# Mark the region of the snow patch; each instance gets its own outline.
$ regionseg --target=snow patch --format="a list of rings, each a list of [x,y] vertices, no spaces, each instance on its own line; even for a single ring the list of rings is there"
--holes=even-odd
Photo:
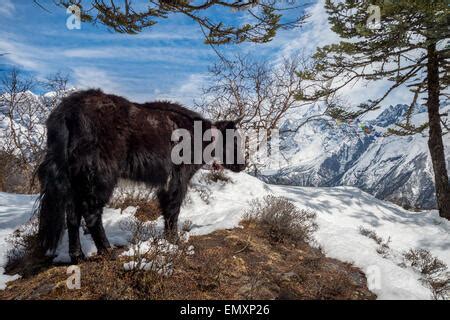
[[[327,256],[352,263],[363,270],[368,278],[368,287],[382,299],[431,299],[431,292],[420,280],[420,274],[415,270],[400,264],[400,254],[412,248],[420,248],[428,250],[450,266],[450,222],[439,217],[436,211],[409,212],[396,205],[380,200],[354,187],[316,188],[268,185],[255,178],[244,173],[225,172],[233,181],[229,183],[208,183],[205,179],[206,171],[200,171],[192,180],[188,195],[180,214],[180,227],[187,219],[193,223],[190,234],[197,235],[207,234],[216,230],[237,227],[243,215],[249,207],[249,201],[270,194],[287,197],[301,209],[316,211],[319,229],[314,236]],[[0,193],[0,267],[4,266],[8,245],[5,241],[6,237],[30,218],[32,208],[35,200],[35,196],[13,195]],[[113,245],[127,245],[131,235],[121,227],[124,221],[134,217],[135,208],[129,208],[123,211],[106,208],[103,218],[107,235]],[[378,245],[372,240],[360,234],[359,226],[374,230],[384,239],[391,238],[389,257],[384,257],[376,252]],[[93,242],[89,235],[81,235],[83,251],[88,255],[95,254],[96,250]],[[69,261],[67,235],[64,235],[56,261]],[[145,261],[140,267],[132,263],[123,266],[129,270],[138,267],[148,270],[161,265],[165,261]],[[4,288],[5,282],[16,278],[0,274],[0,288]],[[163,219],[156,220],[156,228],[163,230]]]

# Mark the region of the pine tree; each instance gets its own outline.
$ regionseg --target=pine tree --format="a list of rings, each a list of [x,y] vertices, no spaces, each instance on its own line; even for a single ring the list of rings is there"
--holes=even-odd
[[[332,95],[344,87],[357,81],[374,81],[384,79],[390,80],[392,84],[379,98],[360,105],[356,109],[340,106],[333,106],[329,111],[329,115],[342,120],[356,117],[366,112],[378,108],[384,99],[400,86],[407,86],[412,92],[413,97],[405,122],[398,125],[398,129],[391,129],[389,134],[415,134],[428,128],[429,134],[428,144],[433,166],[437,201],[440,216],[450,219],[450,189],[443,143],[443,129],[449,129],[440,112],[440,102],[449,99],[448,89],[450,76],[449,59],[450,55],[449,38],[449,8],[446,0],[404,0],[390,1],[326,0],[325,7],[333,31],[341,37],[341,41],[318,49],[314,56],[314,68],[300,75],[322,85],[315,89],[313,94],[300,94],[299,98],[315,99]],[[412,112],[421,97],[425,98],[428,111],[428,123],[416,127],[410,121]]]

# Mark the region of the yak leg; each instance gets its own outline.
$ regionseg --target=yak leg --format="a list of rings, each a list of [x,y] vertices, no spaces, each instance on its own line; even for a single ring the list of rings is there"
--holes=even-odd
[[[79,214],[78,210],[71,210],[67,212],[66,222],[68,230],[69,242],[69,254],[72,264],[77,264],[81,261],[85,259],[85,256],[82,251],[81,246],[80,239],[79,230],[81,219],[81,214]]]
[[[91,173],[84,176],[79,180],[77,194],[81,201],[79,201],[80,205],[78,208],[80,216],[83,217],[87,228],[96,246],[98,254],[102,254],[110,252],[111,246],[106,236],[102,221],[103,208],[109,199],[113,191],[115,184],[115,179],[108,177],[108,175],[95,172],[95,174]]]
[[[87,227],[96,246],[98,254],[104,254],[110,252],[111,246],[107,238],[103,225],[102,219],[102,215],[103,207],[91,209],[84,214],[84,218]]]
[[[158,193],[158,197],[165,223],[165,234],[166,238],[177,241],[178,231],[178,218],[181,206],[185,196],[189,180],[185,178],[185,177],[180,170],[173,173],[169,182],[165,189],[161,189]]]

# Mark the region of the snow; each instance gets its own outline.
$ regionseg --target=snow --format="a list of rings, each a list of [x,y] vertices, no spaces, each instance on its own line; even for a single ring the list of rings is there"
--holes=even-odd
[[[6,255],[8,248],[8,244],[6,240],[10,234],[16,230],[20,226],[27,222],[30,218],[32,214],[32,209],[36,199],[34,196],[21,195],[17,195],[4,193],[0,193],[0,290],[4,290],[6,281],[11,281],[18,278],[17,276],[10,276],[4,275],[4,269],[3,267],[6,261]]]
[[[429,299],[431,295],[430,291],[421,284],[419,280],[420,276],[412,269],[399,267],[398,255],[412,248],[419,248],[426,249],[449,265],[450,261],[450,222],[439,217],[436,211],[425,211],[418,213],[409,212],[396,205],[378,199],[356,188],[350,187],[319,188],[276,186],[272,186],[273,191],[286,197],[291,200],[300,208],[311,209],[317,212],[317,220],[319,227],[316,236],[326,255],[344,261],[351,262],[364,271],[368,277],[368,283],[369,289],[376,293],[379,299]],[[390,237],[393,257],[385,258],[376,252],[377,245],[373,240],[361,235],[358,230],[360,226],[374,230],[380,236],[386,240]]]
[[[261,169],[262,178],[267,182],[286,185],[317,187],[352,186],[357,187],[381,199],[388,200],[409,207],[427,209],[436,208],[434,181],[431,158],[428,149],[428,130],[412,136],[384,136],[389,128],[397,128],[395,124],[403,121],[409,105],[397,105],[385,108],[374,120],[358,119],[346,122],[337,122],[327,117],[305,124],[295,133],[285,129],[294,130],[307,119],[323,112],[320,108],[312,108],[303,113],[293,113],[280,128],[280,150],[282,155],[279,166],[267,165]],[[417,106],[411,120],[414,125],[419,126],[428,120],[427,107]],[[442,136],[448,165],[450,168],[450,134]],[[441,114],[449,113],[450,106],[441,106]],[[361,129],[362,125],[367,126],[371,132],[366,132]]]
[[[207,234],[215,230],[237,227],[251,200],[271,193],[288,198],[300,208],[310,209],[316,211],[319,228],[315,235],[317,243],[321,246],[327,256],[352,263],[363,270],[367,275],[369,288],[381,299],[431,299],[431,292],[420,280],[420,273],[408,267],[400,266],[403,252],[413,248],[426,249],[450,266],[450,221],[439,218],[436,211],[409,212],[396,205],[380,200],[354,187],[317,188],[268,185],[255,178],[244,173],[225,172],[232,179],[232,183],[208,183],[205,179],[206,171],[200,171],[193,179],[187,197],[180,214],[180,224],[189,219],[192,223],[191,235]],[[29,219],[35,197],[0,193],[0,265],[5,264],[5,255],[8,244],[4,241],[8,235]],[[133,217],[135,209],[130,207],[122,212],[112,209],[105,209],[103,219],[108,237],[113,245],[127,245],[130,235],[123,227],[123,222]],[[385,239],[391,238],[389,254],[384,257],[376,252],[377,243],[359,233],[360,226],[375,230],[378,235]],[[89,235],[82,235],[82,246],[85,253],[89,255],[95,254],[95,247]],[[68,261],[67,246],[67,234],[59,247],[57,261]],[[139,267],[152,269],[158,261],[146,261]],[[0,278],[0,288],[4,287],[6,281],[10,281],[15,278],[3,275]],[[131,269],[137,267],[131,262],[124,268]],[[161,218],[157,222],[157,228],[162,228],[163,222]]]

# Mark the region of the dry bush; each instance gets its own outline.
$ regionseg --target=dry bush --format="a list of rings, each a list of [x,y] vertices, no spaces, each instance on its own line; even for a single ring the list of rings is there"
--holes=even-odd
[[[411,266],[416,268],[423,274],[429,276],[435,275],[440,273],[447,269],[447,265],[443,262],[437,258],[432,255],[429,251],[422,249],[411,249],[404,254],[405,259],[410,262]]]
[[[362,226],[360,226],[359,229],[360,234],[369,238],[373,240],[378,244],[384,243],[383,242],[383,238],[379,237],[375,231],[373,230],[368,229]]]
[[[0,151],[0,191],[4,192],[13,193],[38,193],[38,187],[35,180],[33,182],[33,176],[35,168],[34,166],[27,164],[21,163],[17,157],[10,153]]]
[[[7,238],[7,241],[11,247],[6,253],[7,261],[5,271],[8,273],[18,273],[25,277],[33,274],[49,263],[49,258],[45,258],[39,248],[38,237],[38,227],[39,223],[37,218],[34,218],[13,232],[14,233]]]
[[[135,218],[131,218],[122,223],[121,228],[126,232],[130,233],[129,241],[130,245],[126,255],[128,262],[124,263],[124,268],[127,272],[132,286],[139,299],[156,299],[166,297],[171,294],[167,288],[167,278],[172,276],[175,268],[182,265],[187,255],[189,255],[192,248],[187,246],[185,242],[181,241],[183,234],[180,235],[179,241],[175,244],[168,242],[164,237],[162,232],[157,229],[154,222],[145,221]]]
[[[390,246],[389,245],[391,241],[390,237],[386,240],[385,240],[381,237],[373,230],[365,228],[362,226],[360,226],[359,229],[360,234],[369,238],[373,240],[379,245],[376,250],[376,252],[385,258],[387,258],[389,255]]]
[[[376,252],[382,256],[382,257],[387,258],[389,256],[389,252],[390,248],[389,244],[391,241],[391,239],[389,237],[388,240],[380,244],[378,248],[377,247]]]
[[[212,183],[223,182],[225,183],[232,182],[231,178],[227,176],[224,170],[210,170],[207,174],[203,176],[203,180],[207,183],[209,184]]]
[[[182,225],[181,229],[183,233],[189,233],[192,229],[193,228],[193,224],[191,220],[185,220]]]
[[[272,241],[277,242],[283,242],[287,240],[298,241],[303,241],[307,242],[312,240],[312,236],[319,226],[315,223],[316,213],[298,209],[294,204],[285,198],[269,195],[261,199],[253,200],[250,205],[251,209],[244,214],[244,221],[251,221],[259,223],[266,231]]]
[[[403,254],[404,258],[408,261],[411,266],[419,271],[423,276],[422,281],[429,286],[432,291],[434,299],[441,299],[446,300],[450,298],[450,274],[447,265],[436,257],[431,254],[428,250],[420,249],[411,249]]]
[[[46,130],[45,121],[50,113],[69,92],[67,88],[68,78],[61,74],[50,75],[45,81],[41,82],[34,78],[25,76],[20,70],[13,68],[0,79],[0,120],[6,125],[2,128],[0,148],[0,167],[4,168],[0,173],[0,186],[2,191],[20,193],[35,193],[39,191],[39,187],[33,177],[39,164],[43,158],[46,150]],[[35,97],[29,92],[38,85],[42,85],[54,94]]]

